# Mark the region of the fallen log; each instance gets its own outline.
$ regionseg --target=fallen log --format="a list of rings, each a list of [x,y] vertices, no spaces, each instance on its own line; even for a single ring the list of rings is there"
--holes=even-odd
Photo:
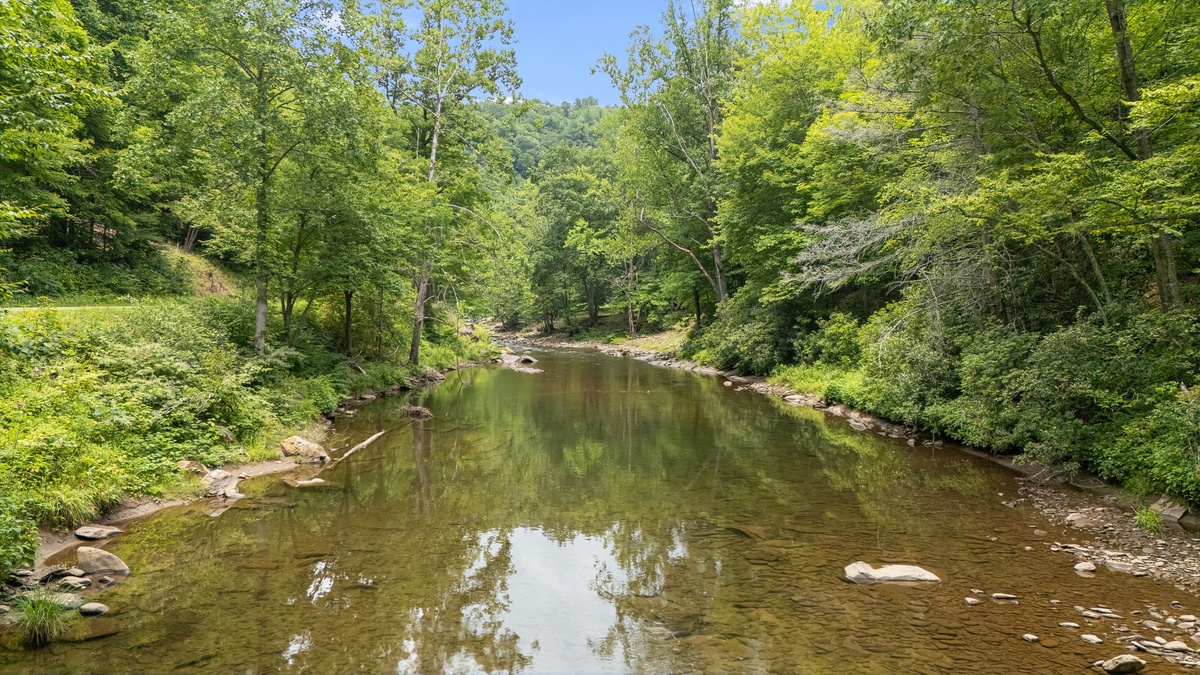
[[[387,433],[387,430],[379,432],[365,441],[355,446],[338,458],[333,461],[329,466],[333,466],[372,444],[381,437]]]

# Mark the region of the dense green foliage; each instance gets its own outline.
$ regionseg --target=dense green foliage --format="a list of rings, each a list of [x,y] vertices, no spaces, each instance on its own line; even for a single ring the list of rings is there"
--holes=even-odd
[[[524,265],[532,300],[504,319],[583,333],[600,324],[595,298],[630,332],[675,325],[691,330],[682,355],[719,367],[775,376],[785,383],[962,441],[1064,469],[1087,468],[1137,489],[1200,502],[1198,405],[1192,391],[1199,367],[1196,267],[1200,267],[1196,86],[1200,71],[1200,12],[1194,3],[1161,0],[850,3],[738,3],[712,0],[694,5],[670,3],[660,28],[635,31],[627,58],[606,57],[597,67],[611,76],[626,103],[597,126],[598,137],[544,155],[512,212],[529,223]]]
[[[380,3],[308,3],[297,0],[22,0],[0,0],[0,243],[0,300],[111,301],[125,296],[178,298],[103,317],[14,314],[3,319],[0,472],[0,568],[29,557],[30,523],[77,521],[129,495],[161,492],[179,458],[223,462],[324,411],[358,382],[389,383],[420,362],[450,364],[479,345],[460,334],[459,316],[489,316],[505,325],[597,337],[675,328],[688,335],[682,355],[716,366],[755,373],[962,441],[1065,469],[1087,468],[1147,494],[1163,492],[1200,504],[1200,400],[1194,392],[1200,365],[1200,272],[1200,6],[1181,0],[1013,0],[816,3],[668,2],[661,27],[634,30],[627,57],[605,56],[595,68],[612,78],[624,104],[606,109],[590,99],[559,105],[510,98],[520,86],[505,5],[499,0],[390,0]]]

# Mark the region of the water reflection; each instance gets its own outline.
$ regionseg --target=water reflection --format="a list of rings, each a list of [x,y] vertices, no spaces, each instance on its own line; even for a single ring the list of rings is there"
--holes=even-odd
[[[103,597],[121,631],[101,640],[56,646],[32,655],[0,653],[2,673],[485,673],[1052,672],[1083,668],[1109,651],[1066,639],[1053,649],[1019,642],[1022,632],[1051,636],[1068,617],[1048,599],[1129,609],[1145,598],[1190,600],[1169,589],[1110,575],[1083,581],[1029,533],[1047,525],[1031,512],[1003,507],[993,495],[1014,489],[1008,473],[950,450],[910,449],[895,441],[825,423],[819,414],[723,387],[714,379],[589,354],[545,355],[541,376],[496,369],[465,370],[412,402],[431,408],[436,419],[412,423],[393,400],[367,408],[340,430],[346,446],[388,428],[382,440],[324,475],[326,487],[297,490],[270,478],[244,486],[250,497],[214,520],[200,507],[177,510],[137,525],[112,546],[135,573]],[[838,581],[842,565],[858,560],[926,564],[948,581],[926,589],[861,588]],[[967,608],[961,600],[971,587],[1022,594],[1021,605]]]

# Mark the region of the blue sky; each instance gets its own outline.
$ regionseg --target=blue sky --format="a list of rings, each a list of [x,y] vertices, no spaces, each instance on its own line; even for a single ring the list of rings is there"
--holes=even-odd
[[[638,24],[656,25],[666,6],[665,0],[508,0],[509,16],[515,23],[518,70],[524,81],[522,92],[526,98],[538,98],[556,103],[594,95],[602,104],[615,104],[620,101],[605,74],[590,75],[590,70],[606,51],[624,57],[630,34]]]

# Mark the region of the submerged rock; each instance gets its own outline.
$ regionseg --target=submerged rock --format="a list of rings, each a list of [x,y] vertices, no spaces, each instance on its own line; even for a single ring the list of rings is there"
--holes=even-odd
[[[1103,640],[1097,636],[1093,634],[1084,634],[1080,636],[1082,640],[1091,644],[1099,644],[1103,642]]]
[[[752,539],[766,539],[766,533],[764,529],[758,526],[746,525],[729,525],[726,529]]]
[[[1107,673],[1114,675],[1123,675],[1141,672],[1146,666],[1146,662],[1135,656],[1127,654],[1123,654],[1103,662],[1100,667]]]
[[[407,417],[414,419],[425,420],[434,418],[434,415],[431,411],[424,407],[411,405],[406,405],[401,409]]]
[[[288,457],[296,457],[298,463],[321,464],[328,462],[330,458],[322,446],[300,436],[293,436],[281,442],[281,448],[284,455]]]
[[[67,576],[58,581],[59,585],[72,590],[81,590],[89,587],[92,585],[92,581],[84,577],[76,576]]]
[[[123,533],[123,530],[115,527],[99,525],[90,525],[77,528],[74,533],[77,538],[87,540],[103,540]]]
[[[1074,570],[1078,573],[1087,573],[1096,572],[1096,567],[1094,563],[1088,562],[1080,562],[1074,566]]]
[[[860,584],[895,583],[908,583],[912,582],[925,583],[932,583],[941,582],[940,578],[931,572],[917,566],[905,565],[889,565],[876,569],[866,562],[859,561],[845,567],[844,571],[846,579],[852,582]]]
[[[107,573],[128,574],[131,569],[116,555],[100,549],[85,546],[77,549],[78,567],[88,574]]]

